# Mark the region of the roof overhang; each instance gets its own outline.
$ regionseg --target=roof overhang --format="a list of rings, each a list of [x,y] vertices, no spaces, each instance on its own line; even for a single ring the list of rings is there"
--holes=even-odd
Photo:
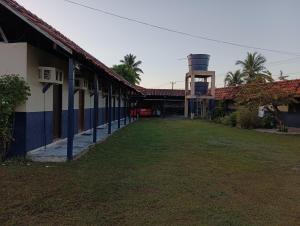
[[[54,38],[49,34],[43,30],[41,29],[33,23],[18,12],[6,3],[5,1],[1,0],[0,1],[0,3],[5,7],[11,12],[17,16],[32,27],[49,39],[55,43],[55,44],[59,46],[70,54],[72,55],[73,51],[68,47],[59,41]]]

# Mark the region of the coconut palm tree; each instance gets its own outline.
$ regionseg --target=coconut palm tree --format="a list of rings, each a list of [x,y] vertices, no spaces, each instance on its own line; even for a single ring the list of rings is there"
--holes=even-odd
[[[234,86],[241,85],[244,81],[243,79],[244,77],[240,70],[236,70],[235,72],[230,71],[227,73],[224,82],[225,80],[225,85],[228,86]]]
[[[240,60],[236,62],[236,65],[240,65],[242,68],[242,72],[244,76],[246,81],[249,82],[256,80],[261,80],[266,82],[269,81],[273,81],[271,74],[265,67],[266,59],[263,55],[256,53],[258,52],[250,53],[248,51],[246,59],[243,61]]]
[[[112,70],[114,71],[118,74],[122,76],[129,82],[132,84],[138,84],[139,82],[139,80],[137,80],[136,73],[131,69],[127,67],[129,66],[122,64],[118,64],[120,65],[113,65]]]
[[[139,84],[140,80],[140,74],[144,72],[143,71],[140,67],[140,66],[142,63],[142,61],[138,60],[137,62],[136,60],[136,56],[132,54],[127,54],[120,62],[127,66],[129,68],[133,71],[135,72],[136,76],[136,82],[137,80]]]

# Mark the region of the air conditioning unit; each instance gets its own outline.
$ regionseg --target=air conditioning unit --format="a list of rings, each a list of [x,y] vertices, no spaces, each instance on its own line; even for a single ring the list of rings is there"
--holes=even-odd
[[[89,84],[88,80],[79,78],[76,78],[74,82],[74,88],[80,90],[88,90]]]
[[[39,76],[38,78],[39,82],[46,83],[63,84],[63,80],[64,76],[63,71],[53,67],[39,67]]]

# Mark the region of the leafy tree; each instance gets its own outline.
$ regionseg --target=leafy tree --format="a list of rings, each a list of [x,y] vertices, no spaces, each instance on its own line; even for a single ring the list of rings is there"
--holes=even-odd
[[[122,64],[118,64],[120,65],[113,65],[112,69],[118,74],[124,77],[126,80],[132,84],[137,84],[135,72],[126,65]]]
[[[125,58],[119,61],[123,64],[115,65],[111,68],[117,73],[125,78],[126,80],[135,85],[140,83],[141,80],[140,75],[143,72],[140,66],[142,63],[142,61],[136,61],[136,56],[132,54],[127,54],[127,55],[123,57]]]
[[[284,125],[280,116],[279,106],[291,104],[296,102],[294,96],[295,90],[289,90],[287,91],[282,89],[274,83],[262,82],[262,79],[257,79],[241,87],[239,92],[236,98],[237,103],[250,109],[253,111],[258,112],[259,106],[264,106],[265,110],[271,114],[277,122],[279,126],[279,129],[283,129]]]
[[[279,78],[280,81],[286,81],[289,76],[288,75],[284,75],[282,70],[280,70],[280,74],[278,78]]]
[[[242,61],[240,60],[237,61],[236,64],[242,66],[242,72],[247,82],[250,82],[254,80],[268,81],[269,82],[273,81],[271,73],[265,68],[266,58],[260,54],[256,53],[258,52],[250,53],[248,51],[246,59]]]
[[[13,125],[15,108],[19,105],[25,102],[30,94],[30,90],[28,86],[24,80],[17,75],[4,75],[0,77],[0,160],[4,160],[6,158],[10,143],[13,139]]]
[[[243,84],[244,80],[243,81],[244,76],[241,72],[240,70],[237,70],[234,72],[231,71],[226,74],[225,81],[225,85],[228,86],[235,86]]]

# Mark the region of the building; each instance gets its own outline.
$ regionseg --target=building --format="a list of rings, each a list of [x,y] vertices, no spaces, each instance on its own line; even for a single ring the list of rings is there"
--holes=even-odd
[[[297,103],[293,103],[286,106],[280,106],[282,120],[286,126],[291,127],[295,127],[300,128],[300,79],[294,79],[296,80],[277,81],[272,83],[268,83],[266,86],[267,89],[271,89],[274,88],[289,92],[294,94],[294,97]],[[240,85],[235,87],[230,87],[220,88],[216,89],[216,100],[221,101],[225,104],[225,110],[232,111],[236,109],[236,106],[234,100],[241,87]]]
[[[31,90],[31,95],[26,103],[16,109],[14,128],[14,141],[11,147],[13,155],[23,155],[30,151],[52,143],[60,139],[66,138],[68,142],[68,159],[72,159],[73,141],[74,135],[93,128],[93,139],[96,143],[97,131],[97,126],[107,123],[110,133],[112,121],[117,120],[120,128],[121,119],[124,118],[125,124],[129,110],[132,105],[132,97],[140,95],[140,91],[76,44],[39,18],[12,0],[0,0],[0,75],[9,74],[18,74],[26,80]]]
[[[296,80],[276,81],[278,82],[269,83],[269,88],[275,87],[283,90],[288,91],[294,94],[295,99],[299,101],[298,103],[294,103],[287,106],[281,106],[281,116],[286,126],[292,127],[296,127],[300,128],[300,79],[294,79]],[[155,89],[140,89],[144,96],[144,97],[139,104],[144,107],[149,107],[155,109],[154,105],[155,101],[160,101],[158,106],[163,106],[164,101],[168,101],[170,99],[175,97],[176,101],[176,104],[179,108],[175,111],[182,115],[183,115],[184,104],[185,98],[185,90]],[[230,112],[236,110],[236,105],[234,100],[240,89],[240,86],[231,87],[215,88],[215,100],[216,104],[222,102],[226,111]]]
[[[138,99],[137,107],[140,108],[151,109],[151,115],[154,116],[160,116],[164,117],[174,115],[183,115],[184,113],[184,97],[185,93],[184,90],[168,89],[147,89],[142,87],[138,87],[139,91],[140,90],[143,95],[143,97]]]

